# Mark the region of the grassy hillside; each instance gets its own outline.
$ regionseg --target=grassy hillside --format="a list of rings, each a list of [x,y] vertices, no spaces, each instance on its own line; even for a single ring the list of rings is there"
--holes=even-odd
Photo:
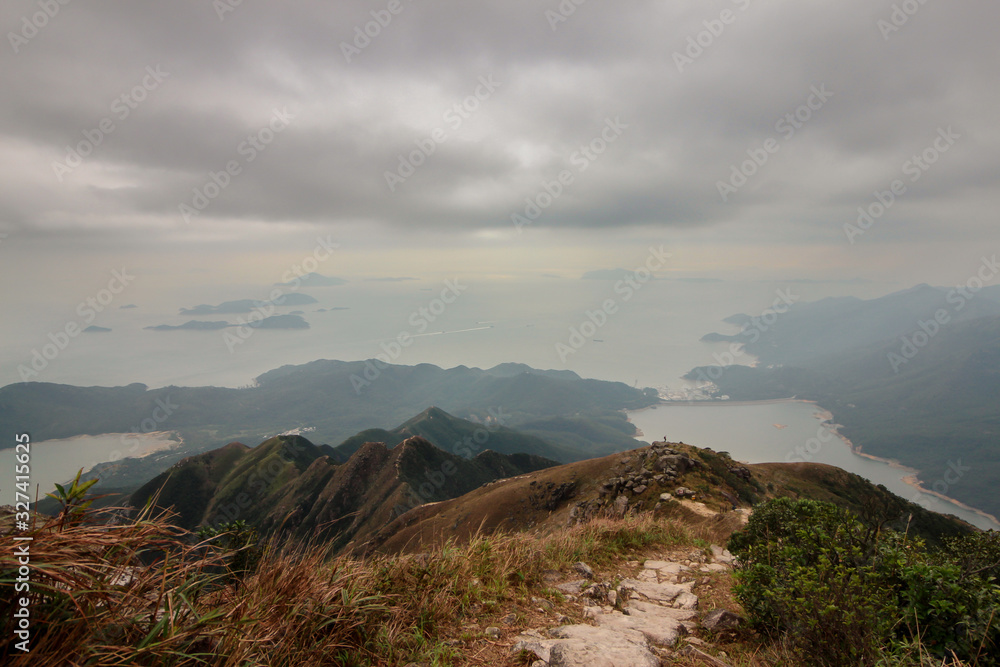
[[[175,523],[188,530],[204,525],[219,526],[240,520],[264,534],[324,540],[335,550],[363,539],[414,506],[455,497],[497,479],[517,475],[555,465],[553,461],[529,454],[507,455],[487,450],[470,459],[443,451],[421,437],[410,437],[391,450],[381,443],[366,443],[339,465],[306,439],[299,436],[277,436],[252,449],[238,443],[187,459],[142,486],[130,499],[131,506],[141,508],[152,502],[156,508],[176,512]]]
[[[466,539],[479,532],[532,530],[537,534],[547,534],[599,512],[612,511],[618,497],[626,498],[628,511],[661,511],[694,519],[700,515],[734,515],[772,497],[805,498],[830,502],[888,527],[907,531],[936,543],[942,536],[959,536],[976,530],[958,519],[937,514],[905,500],[859,476],[828,465],[806,463],[745,465],[733,461],[727,454],[677,443],[657,443],[652,447],[559,466],[489,484],[464,495],[430,506],[418,507],[385,526],[371,541],[371,547],[380,551],[417,550],[444,537]],[[687,462],[679,475],[658,480],[659,462],[664,446]],[[663,493],[674,494],[682,487],[690,490],[694,500],[676,497],[668,501],[660,500]],[[639,487],[623,488],[621,480],[641,477],[650,480]]]

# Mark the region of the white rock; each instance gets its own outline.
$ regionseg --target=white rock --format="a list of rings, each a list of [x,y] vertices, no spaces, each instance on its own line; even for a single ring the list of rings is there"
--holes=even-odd
[[[660,661],[649,649],[648,641],[641,633],[632,631],[613,631],[608,629],[583,625],[573,625],[554,629],[551,634],[556,638],[556,643],[551,647],[548,662],[550,667],[659,667]]]
[[[717,545],[711,545],[711,551],[712,551],[714,560],[719,563],[726,564],[733,564],[734,558],[729,551]]]
[[[589,582],[585,579],[576,580],[558,584],[554,587],[564,592],[574,595],[578,595]]]
[[[675,584],[662,584],[632,579],[625,579],[620,584],[629,588],[649,599],[661,602],[668,603],[673,601],[682,593],[690,593],[693,582],[681,585]]]
[[[666,608],[655,604],[634,602],[628,605],[629,615],[617,611],[596,616],[595,619],[599,626],[617,630],[632,630],[640,632],[650,641],[656,644],[664,646],[673,646],[679,637],[686,632],[677,614],[691,614],[680,610]]]
[[[666,568],[671,564],[669,562],[660,560],[646,560],[643,564],[644,569],[660,570]]]
[[[697,617],[697,613],[692,610],[687,610],[669,607],[665,607],[659,604],[635,600],[628,603],[627,610],[630,614],[641,613],[660,615],[681,621],[691,621]]]
[[[697,609],[698,601],[698,597],[689,592],[684,592],[677,596],[673,603],[676,608],[688,610],[692,610]]]

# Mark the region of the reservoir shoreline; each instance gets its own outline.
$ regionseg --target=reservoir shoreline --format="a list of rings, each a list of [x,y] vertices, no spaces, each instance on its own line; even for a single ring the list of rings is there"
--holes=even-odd
[[[884,458],[867,453],[839,431],[843,426],[837,423],[834,414],[828,409],[814,401],[794,398],[755,400],[730,401],[726,400],[684,401],[662,400],[657,404],[644,408],[627,411],[628,419],[632,422],[631,415],[661,409],[668,409],[672,407],[700,407],[707,408],[727,406],[760,406],[791,403],[804,403],[816,408],[815,418],[826,426],[829,432],[845,444],[851,453],[857,456],[889,467],[904,474],[899,478],[902,483],[920,493],[946,502],[1000,526],[998,518],[983,510],[925,487],[918,478],[920,471],[895,459]],[[948,514],[948,508],[928,509]],[[645,439],[645,435],[640,432],[635,437]]]

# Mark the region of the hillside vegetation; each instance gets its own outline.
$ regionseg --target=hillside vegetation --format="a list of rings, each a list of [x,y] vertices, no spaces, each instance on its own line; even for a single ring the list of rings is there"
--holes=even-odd
[[[203,540],[149,509],[106,525],[74,486],[59,494],[63,509],[57,518],[38,517],[27,535],[32,537],[32,665],[280,666],[309,665],[537,665],[540,651],[552,667],[561,664],[559,655],[604,655],[606,664],[634,667],[638,662],[606,662],[616,649],[602,643],[623,636],[650,665],[728,665],[739,667],[876,664],[890,666],[997,664],[997,636],[992,615],[1000,595],[994,580],[1000,540],[940,516],[937,525],[915,515],[908,522],[942,541],[942,548],[928,546],[905,525],[900,533],[885,526],[914,508],[861,481],[843,487],[845,472],[823,466],[741,466],[722,454],[663,442],[609,459],[550,468],[495,483],[451,501],[424,506],[405,514],[424,522],[446,506],[505,518],[510,507],[491,513],[481,494],[505,489],[511,502],[525,485],[543,490],[530,527],[485,520],[474,531],[437,529],[366,555],[331,555],[331,544],[317,540],[263,541],[241,521],[221,527],[223,533]],[[669,637],[656,628],[616,636],[610,624],[656,611],[677,616]],[[17,661],[9,594],[0,596],[0,656]],[[676,471],[651,485],[673,489],[668,500],[623,482],[625,470],[629,482],[661,469]],[[0,553],[0,583],[7,593],[14,585],[18,564],[9,539]],[[878,576],[868,575],[866,540],[886,541]],[[840,506],[815,500],[764,500],[787,495],[790,484],[801,494],[825,493],[839,499]],[[938,634],[945,625],[963,627],[960,645]],[[674,605],[659,606],[643,599],[665,592],[678,597]],[[733,573],[720,546],[727,541],[738,559]],[[877,602],[880,622],[859,627]],[[243,448],[228,447],[216,459],[239,458]],[[758,506],[746,524],[746,496]],[[851,584],[833,596],[820,586]],[[552,494],[557,479],[577,482]],[[13,531],[8,516],[3,529],[8,538]],[[898,610],[903,625],[889,623]],[[918,623],[904,622],[912,610]],[[206,463],[206,480],[216,472]]]
[[[147,483],[130,497],[132,507],[152,506],[177,513],[173,521],[182,528],[214,527],[240,520],[266,535],[324,542],[332,549],[341,549],[355,541],[362,542],[400,514],[415,506],[459,496],[494,480],[553,466],[555,462],[528,454],[507,455],[485,450],[470,459],[441,450],[422,438],[412,436],[390,450],[382,443],[368,442],[339,465],[306,439],[299,436],[277,436],[251,449],[239,443],[187,459]]]

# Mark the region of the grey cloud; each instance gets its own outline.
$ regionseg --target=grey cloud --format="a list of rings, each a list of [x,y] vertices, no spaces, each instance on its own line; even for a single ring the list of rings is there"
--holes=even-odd
[[[566,168],[580,145],[597,136],[606,118],[620,116],[630,128],[533,224],[538,227],[691,226],[788,215],[810,229],[827,224],[833,230],[941,126],[953,124],[971,138],[924,178],[906,203],[956,204],[971,190],[996,193],[1000,136],[995,130],[997,45],[991,32],[1000,13],[995,4],[928,4],[885,41],[875,22],[891,15],[892,2],[792,3],[742,3],[586,2],[553,30],[544,13],[558,2],[403,2],[404,9],[348,64],[340,47],[381,3],[243,3],[220,20],[209,2],[69,3],[15,55],[8,45],[0,78],[5,94],[0,110],[0,145],[17,147],[22,163],[2,167],[20,186],[0,196],[0,222],[34,230],[100,228],[99,219],[134,215],[140,224],[180,225],[178,206],[237,154],[242,139],[264,126],[273,108],[298,107],[296,119],[197,217],[199,225],[221,220],[331,223],[365,221],[390,226],[471,229],[510,227],[510,215]],[[50,165],[109,113],[109,105],[156,64],[171,74],[62,184]],[[807,100],[811,86],[825,84],[836,94],[724,205],[715,184],[768,137],[777,136],[775,122]],[[384,174],[437,127],[449,136],[395,192],[390,192]],[[475,90],[479,76],[493,75],[502,85],[457,129],[450,129],[441,114]],[[681,73],[673,57],[726,8],[736,19]],[[0,8],[0,25],[13,32],[38,5],[18,0]]]

